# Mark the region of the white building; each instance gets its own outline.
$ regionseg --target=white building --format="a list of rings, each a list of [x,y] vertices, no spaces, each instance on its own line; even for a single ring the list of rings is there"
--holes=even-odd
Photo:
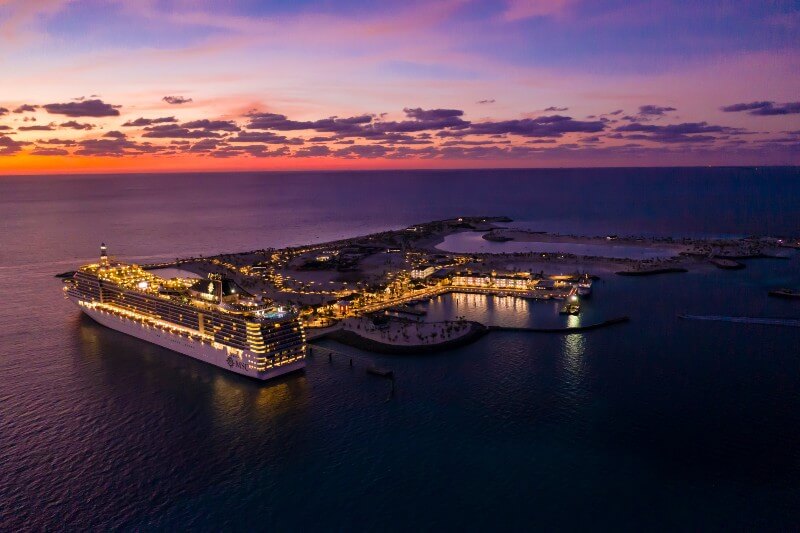
[[[436,272],[436,268],[432,266],[429,266],[423,269],[413,269],[411,272],[411,279],[424,279],[430,276]]]

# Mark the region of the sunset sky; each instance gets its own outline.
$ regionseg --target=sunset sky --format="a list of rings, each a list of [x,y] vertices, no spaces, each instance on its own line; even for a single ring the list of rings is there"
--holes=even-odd
[[[0,0],[0,173],[311,169],[800,164],[800,1],[684,1],[507,0],[381,1],[341,0],[293,1],[128,1]]]

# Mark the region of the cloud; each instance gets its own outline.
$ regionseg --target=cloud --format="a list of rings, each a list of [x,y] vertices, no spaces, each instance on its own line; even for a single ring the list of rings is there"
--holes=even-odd
[[[327,156],[332,152],[327,146],[321,145],[317,145],[300,149],[296,151],[293,155],[298,158],[309,157],[320,157]]]
[[[71,146],[76,146],[77,142],[73,140],[51,139],[46,140],[38,139],[37,144],[41,145],[43,144],[48,145]]]
[[[547,108],[543,111],[548,112],[563,112],[568,110],[568,108],[566,107],[558,107],[552,106]]]
[[[476,102],[478,104],[491,104],[495,103],[495,99],[484,99]]]
[[[336,156],[348,158],[356,157],[363,158],[376,158],[384,156],[390,151],[390,148],[382,145],[356,145],[340,149],[335,152]]]
[[[91,130],[95,128],[95,126],[91,124],[87,123],[79,123],[75,120],[59,124],[63,128],[68,128],[78,130]]]
[[[264,132],[244,131],[237,134],[237,135],[229,138],[228,141],[234,143],[254,143],[277,144],[288,144],[299,145],[304,143],[303,139],[296,138],[290,139],[285,136],[280,135],[270,132]]]
[[[20,131],[52,131],[55,129],[50,125],[34,125],[32,126],[21,126],[17,128]]]
[[[663,116],[666,112],[676,111],[677,109],[673,107],[669,107],[653,105],[644,105],[639,107],[639,116]]]
[[[5,136],[0,136],[0,156],[8,155],[12,155],[22,150],[23,146],[30,144],[29,142],[17,141],[9,137]]]
[[[71,117],[95,117],[118,116],[121,114],[118,110],[121,106],[108,104],[98,99],[93,99],[89,100],[77,101],[62,103],[47,104],[43,106],[48,113],[65,115]]]
[[[17,114],[18,114],[26,112],[34,112],[40,106],[36,105],[34,105],[24,104],[19,106],[12,111]]]
[[[405,108],[403,110],[407,117],[415,119],[419,121],[438,121],[463,116],[463,111],[456,109],[435,109],[425,110],[421,108]]]
[[[253,129],[284,131],[301,130],[311,130],[320,132],[333,133],[343,136],[373,138],[379,138],[388,133],[407,133],[441,129],[466,127],[470,123],[460,118],[464,111],[453,109],[437,109],[405,108],[404,112],[410,120],[398,121],[373,121],[374,115],[362,115],[344,118],[334,117],[312,121],[297,121],[288,119],[285,115],[273,113],[249,113],[250,122],[245,127]]]
[[[122,126],[125,127],[141,127],[155,124],[174,123],[178,120],[174,117],[162,117],[153,119],[145,118],[138,118],[132,121],[125,122]]]
[[[699,133],[707,133],[728,132],[726,133],[740,132],[740,129],[714,125],[710,125],[706,122],[698,122],[694,123],[685,123],[670,125],[658,125],[634,123],[618,127],[613,131],[622,132],[638,132],[661,133],[688,134]]]
[[[122,132],[115,130],[111,131],[108,131],[102,136],[106,138],[120,139],[124,139],[126,138],[126,134]]]
[[[195,143],[189,148],[188,152],[209,152],[224,144],[223,141],[216,139],[204,139]]]
[[[9,109],[4,107],[0,107],[0,116],[6,115],[9,113]]]
[[[361,115],[352,117],[344,118],[333,117],[314,121],[299,121],[289,120],[286,115],[271,113],[251,113],[247,115],[251,121],[245,126],[249,129],[271,130],[282,131],[311,130],[334,133],[353,132],[357,132],[361,131],[361,125],[368,124],[374,119],[371,115]]]
[[[203,130],[192,130],[173,124],[165,124],[145,127],[145,133],[141,136],[148,138],[182,138],[186,139],[213,138],[219,138],[223,136],[214,132]]]
[[[503,121],[474,123],[460,133],[474,135],[501,134],[512,134],[533,137],[559,137],[566,133],[578,132],[587,133],[596,133],[604,130],[605,126],[602,121],[578,121],[566,116],[555,115],[533,118]]]
[[[800,113],[800,102],[790,102],[782,104],[777,104],[771,101],[756,101],[748,103],[738,103],[722,107],[721,110],[725,112],[740,112],[747,111],[749,115],[762,116],[776,116],[781,115],[796,114]]]
[[[635,122],[615,128],[615,132],[634,132],[634,135],[610,135],[609,138],[616,138],[634,140],[647,140],[664,143],[695,142],[707,142],[717,139],[708,133],[745,133],[742,129],[715,125],[710,125],[706,122],[686,123],[667,125],[642,124]]]
[[[202,129],[208,131],[222,131],[237,132],[241,129],[234,121],[200,119],[202,120],[198,120],[192,121],[181,124],[181,127],[192,129]]]
[[[0,125],[0,131],[9,131],[13,129],[11,126],[5,125]]]
[[[194,102],[192,98],[188,98],[181,96],[166,96],[162,98],[163,101],[173,105],[177,105]]]
[[[118,157],[139,152],[151,152],[158,151],[159,148],[148,144],[138,144],[126,139],[112,139],[104,138],[102,139],[89,139],[81,141],[77,143],[79,147],[74,155],[89,156],[107,156]]]
[[[65,156],[69,154],[67,150],[60,148],[35,148],[31,153],[31,155],[38,156]]]

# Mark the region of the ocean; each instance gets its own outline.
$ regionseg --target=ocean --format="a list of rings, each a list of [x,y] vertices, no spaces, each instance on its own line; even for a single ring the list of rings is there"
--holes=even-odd
[[[796,529],[800,523],[800,328],[681,320],[679,313],[800,318],[800,303],[766,297],[770,288],[800,285],[799,257],[748,260],[741,271],[708,270],[647,278],[601,277],[579,320],[629,315],[630,323],[569,336],[495,331],[468,346],[427,356],[378,356],[323,340],[322,345],[355,357],[352,369],[343,358],[311,357],[305,372],[263,385],[97,325],[64,300],[57,275],[96,258],[101,241],[119,259],[145,261],[320,242],[461,215],[507,215],[526,228],[584,235],[736,236],[800,234],[800,171],[796,168],[694,168],[686,169],[595,169],[259,173],[1,177],[0,189],[0,530],[313,530],[730,529]],[[557,321],[555,306],[512,299],[456,294],[427,304],[430,320],[461,316],[495,325],[532,325]],[[363,371],[371,363],[395,370],[397,386],[390,396],[388,382]]]

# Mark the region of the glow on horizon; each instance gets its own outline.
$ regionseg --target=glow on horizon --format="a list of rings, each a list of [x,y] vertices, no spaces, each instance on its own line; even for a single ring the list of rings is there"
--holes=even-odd
[[[177,171],[683,165],[800,165],[800,12],[797,3],[749,1],[687,4],[674,0],[652,0],[632,6],[621,0],[539,0],[407,2],[322,1],[218,2],[85,0],[8,0],[0,4],[0,61],[5,89],[0,97],[0,174]]]

